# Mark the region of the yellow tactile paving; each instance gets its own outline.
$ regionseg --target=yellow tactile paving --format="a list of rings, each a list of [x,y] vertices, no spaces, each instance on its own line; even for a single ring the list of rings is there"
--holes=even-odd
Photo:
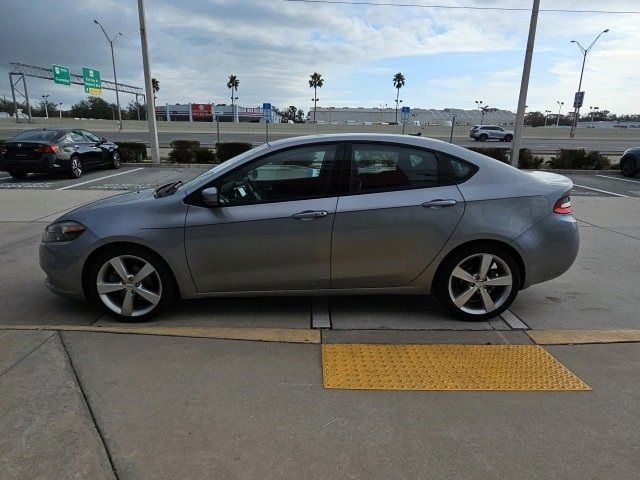
[[[358,344],[322,344],[322,357],[324,387],[334,389],[411,390],[510,391],[558,391],[591,390],[589,386],[568,370],[544,349],[536,345],[402,345]]]
[[[531,330],[526,332],[534,342],[538,344],[547,345],[575,344],[604,343],[640,342],[640,330]]]

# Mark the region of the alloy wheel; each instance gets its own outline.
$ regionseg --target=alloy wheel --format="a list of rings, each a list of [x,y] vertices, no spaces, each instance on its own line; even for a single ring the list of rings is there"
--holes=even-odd
[[[497,310],[507,301],[513,287],[513,275],[507,263],[497,255],[488,253],[477,253],[467,257],[458,263],[451,273],[448,283],[448,290],[451,301],[459,310],[472,315],[483,315]]]
[[[76,178],[80,178],[82,174],[82,164],[79,158],[75,157],[74,156],[71,160],[71,169],[72,175]]]
[[[114,152],[112,155],[112,167],[116,169],[120,167],[120,156],[118,152]]]
[[[101,266],[96,278],[96,287],[99,298],[105,306],[117,314],[127,317],[139,317],[152,311],[162,299],[162,282],[160,276],[151,263],[139,257],[131,255],[119,255],[108,260]]]

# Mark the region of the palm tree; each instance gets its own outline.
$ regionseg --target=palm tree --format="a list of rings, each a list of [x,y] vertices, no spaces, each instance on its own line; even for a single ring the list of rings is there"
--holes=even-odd
[[[310,74],[309,86],[314,89],[314,98],[312,99],[314,102],[314,108],[313,123],[316,123],[316,117],[317,101],[319,100],[317,97],[317,88],[321,88],[325,81],[321,78],[321,74],[314,72],[311,76]]]
[[[399,72],[393,76],[393,82],[394,86],[397,90],[396,104],[395,115],[395,123],[398,124],[398,118],[399,98],[399,94],[400,90],[405,84],[405,78],[402,73]]]
[[[237,98],[235,94],[239,86],[239,79],[234,75],[230,75],[227,83],[227,87],[232,90],[231,91],[232,110],[233,120],[235,123],[235,101]]]
[[[155,94],[159,91],[160,87],[159,86],[159,82],[157,79],[153,78],[151,80],[152,84],[152,88],[154,95],[154,102],[156,98],[157,98]]]

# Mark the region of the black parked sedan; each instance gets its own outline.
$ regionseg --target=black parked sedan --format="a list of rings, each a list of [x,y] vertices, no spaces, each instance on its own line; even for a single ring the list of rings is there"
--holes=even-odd
[[[107,167],[116,169],[120,167],[120,156],[117,145],[88,131],[83,129],[40,129],[23,131],[0,146],[0,167],[16,179],[24,179],[29,173],[62,172],[73,178],[80,178],[85,169],[95,167]]]

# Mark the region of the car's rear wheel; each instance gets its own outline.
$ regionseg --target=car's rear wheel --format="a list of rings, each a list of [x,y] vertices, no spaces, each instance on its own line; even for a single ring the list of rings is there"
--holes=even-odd
[[[509,134],[507,134],[506,136],[505,134],[504,141],[507,142],[511,142],[513,140],[513,136]]]
[[[633,177],[637,174],[637,170],[635,164],[634,158],[626,158],[621,161],[621,173],[626,177]]]
[[[488,137],[486,134],[482,134],[478,137],[479,141],[485,142],[483,141],[485,141],[489,138]]]
[[[520,284],[520,275],[519,266],[511,254],[500,248],[492,245],[480,246],[462,248],[446,259],[439,271],[434,286],[438,298],[445,307],[459,318],[471,321],[480,321],[497,316],[509,307],[517,295]]]
[[[82,162],[78,156],[73,156],[70,160],[68,174],[69,178],[76,179],[80,178],[82,176],[83,170]]]
[[[92,264],[87,278],[89,291],[93,299],[99,304],[110,314],[121,321],[130,322],[141,322],[149,319],[157,315],[170,304],[173,297],[174,289],[173,278],[168,268],[163,261],[153,254],[143,249],[132,246],[108,250],[97,257]]]
[[[118,151],[115,151],[111,153],[111,157],[110,168],[115,169],[119,169],[121,165],[121,160],[120,155]]]
[[[17,171],[8,171],[9,175],[16,179],[24,179],[26,178],[28,174],[27,172]]]

